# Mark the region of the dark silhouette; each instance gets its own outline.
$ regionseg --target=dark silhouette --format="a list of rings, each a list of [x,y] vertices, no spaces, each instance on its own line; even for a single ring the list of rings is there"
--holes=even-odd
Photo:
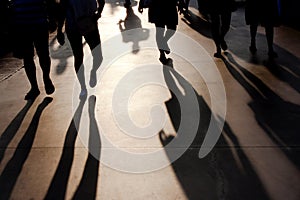
[[[100,162],[101,144],[100,135],[99,130],[97,125],[97,121],[95,117],[96,96],[91,96],[89,99],[89,108],[90,128],[89,143],[88,147],[89,151],[81,181],[74,195],[73,199],[96,199],[96,195],[98,180],[99,166]]]
[[[250,52],[253,54],[255,54],[257,50],[256,45],[256,36],[258,25],[261,24],[265,29],[266,36],[268,47],[268,54],[270,59],[272,59],[278,57],[277,53],[274,51],[273,47],[274,27],[279,26],[280,22],[280,16],[279,9],[278,0],[267,0],[263,1],[255,0],[247,0],[246,2],[245,13],[246,24],[250,26],[251,44],[249,48]]]
[[[131,0],[125,0],[124,6],[125,8],[129,8],[131,5]]]
[[[227,54],[228,61],[224,57],[223,60],[227,68],[234,78],[242,85],[252,98],[253,100],[249,105],[255,114],[255,117],[258,123],[274,142],[277,144],[290,160],[294,162],[298,168],[300,165],[299,152],[299,148],[296,147],[299,146],[300,137],[299,135],[300,127],[299,123],[300,117],[300,106],[286,101],[279,96],[274,92],[258,78],[250,72],[237,63],[230,54]],[[243,77],[245,76],[248,80],[248,81]]]
[[[201,17],[196,14],[192,13],[194,12],[189,11],[184,14],[184,18],[182,18],[182,21],[186,23],[189,27],[193,29],[202,35],[208,38],[212,38],[211,31],[211,25],[208,20],[205,19],[204,16],[201,16]]]
[[[96,120],[95,113],[96,97],[92,95],[89,99],[89,117],[90,121],[89,134],[89,139],[88,148],[89,152],[88,157],[86,161],[85,166],[81,180],[77,189],[74,194],[73,199],[95,199],[98,181],[100,153],[102,152],[100,150],[101,146],[100,135]],[[54,175],[47,193],[45,199],[65,199],[66,192],[74,157],[75,143],[78,135],[78,131],[80,127],[80,122],[82,114],[83,109],[86,99],[82,99],[79,104],[75,112],[72,120],[66,134],[63,150],[58,166]]]
[[[199,123],[197,134],[193,142],[188,149],[179,159],[172,163],[174,171],[188,199],[199,199],[200,196],[204,199],[245,199],[250,200],[259,198],[264,199],[269,199],[252,165],[241,147],[237,138],[230,128],[229,124],[225,122],[224,128],[216,146],[205,158],[199,159],[198,154],[208,128],[211,119],[219,123],[220,119],[211,118],[212,114],[210,109],[202,96],[197,95],[201,119]],[[177,132],[181,122],[180,106],[178,100],[181,96],[176,96],[170,91],[172,95],[171,99],[166,102],[166,106],[174,128]],[[173,68],[172,63],[168,62],[171,66],[164,66],[163,71],[167,86],[174,89],[176,86],[175,80],[180,84],[183,89],[190,84],[179,74]],[[165,146],[178,137],[169,136],[162,130],[160,133],[160,139],[170,160],[172,159],[172,149]],[[232,151],[236,152],[242,165],[242,169],[238,165]],[[235,145],[231,148],[224,136],[225,136]],[[189,99],[189,95],[184,90],[185,94],[184,98]],[[180,134],[190,134],[188,131]]]
[[[70,46],[68,45],[61,46],[57,48],[53,48],[54,45],[57,39],[57,37],[54,37],[50,42],[50,50],[51,58],[58,60],[58,64],[55,66],[54,66],[56,69],[56,74],[59,75],[63,74],[64,73],[67,66],[67,60],[68,58],[73,56],[72,50]]]
[[[83,108],[86,100],[85,98],[80,100],[80,102],[75,112],[73,117],[66,134],[63,148],[61,157],[59,163],[52,180],[49,188],[45,197],[45,199],[65,199],[66,189],[67,191],[67,186],[73,161],[74,157],[74,153],[75,143],[78,133],[79,127],[80,129],[80,122],[82,114]]]
[[[131,7],[130,7],[128,8],[127,9],[127,14],[125,20],[120,20],[119,23],[119,28],[121,32],[123,40],[123,42],[127,43],[128,42],[133,42],[132,52],[135,54],[139,52],[139,42],[143,40],[146,40],[149,36],[149,30],[147,29],[143,29],[142,27],[140,18],[136,15]],[[122,25],[123,23],[123,27]]]
[[[53,8],[54,0],[47,0],[47,6],[44,5],[44,0],[33,1],[31,0],[17,0],[13,2],[12,11],[12,31],[14,44],[14,48],[13,52],[15,57],[23,59],[25,71],[31,86],[30,91],[25,95],[25,100],[34,99],[40,94],[37,82],[36,75],[36,66],[34,62],[34,47],[36,51],[39,58],[39,62],[43,72],[43,78],[45,89],[47,94],[52,94],[55,90],[54,86],[50,78],[50,72],[51,60],[49,54],[48,40],[49,38],[49,26],[51,32],[55,31],[55,21],[53,13],[49,8]]]
[[[166,64],[168,60],[165,54],[169,54],[170,53],[170,49],[168,45],[168,40],[174,35],[177,28],[178,22],[177,6],[180,13],[183,13],[184,4],[183,0],[167,0],[163,1],[153,0],[152,4],[150,5],[148,14],[149,20],[150,23],[154,23],[156,27],[156,40],[158,48],[160,53],[160,57],[159,59],[161,63]],[[144,8],[144,0],[141,0],[139,4],[139,12],[142,13]]]
[[[210,16],[211,22],[211,27],[212,35],[216,48],[216,52],[214,55],[215,57],[220,58],[221,56],[221,50],[222,48],[225,52],[228,48],[227,43],[226,44],[225,37],[230,28],[231,17],[231,13],[237,9],[236,5],[234,0],[210,0],[207,4],[207,11]]]
[[[46,97],[43,101],[43,102],[39,104],[30,124],[24,135],[20,141],[14,153],[12,158],[9,161],[5,167],[0,177],[0,189],[1,187],[0,199],[9,199],[10,197],[16,182],[22,170],[23,166],[27,159],[32,147],[37,130],[39,123],[39,121],[43,111],[53,99],[49,97]]]
[[[95,87],[97,83],[96,72],[103,60],[102,56],[102,52],[100,44],[101,43],[99,34],[97,21],[101,16],[105,3],[104,0],[95,0],[93,4],[89,1],[81,1],[65,0],[61,0],[60,4],[61,6],[61,14],[59,22],[57,36],[58,41],[62,46],[64,43],[64,34],[62,33],[62,29],[65,19],[66,23],[65,27],[68,39],[71,45],[74,56],[74,64],[76,73],[81,86],[80,98],[83,98],[83,96],[87,96],[87,90],[84,77],[83,52],[82,37],[84,37],[90,48],[93,58],[93,66],[91,71],[90,84],[91,87]],[[97,8],[97,1],[99,6]]]
[[[6,150],[9,144],[15,136],[23,121],[28,111],[32,105],[33,103],[33,101],[27,101],[26,105],[23,108],[16,116],[11,122],[1,135],[0,138],[0,164],[4,156]]]

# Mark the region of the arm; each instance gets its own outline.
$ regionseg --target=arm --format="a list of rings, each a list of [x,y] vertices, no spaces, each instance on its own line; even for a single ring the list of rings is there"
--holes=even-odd
[[[143,13],[143,8],[144,0],[140,0],[139,2],[138,11],[141,13]]]
[[[102,12],[104,8],[105,2],[105,0],[97,0],[98,4],[97,18],[99,19],[101,16]]]

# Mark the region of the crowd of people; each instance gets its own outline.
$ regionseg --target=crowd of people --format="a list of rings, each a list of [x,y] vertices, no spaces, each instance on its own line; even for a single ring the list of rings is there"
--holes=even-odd
[[[51,60],[49,54],[49,31],[53,32],[57,29],[57,40],[63,46],[65,42],[64,34],[62,30],[63,26],[65,26],[66,33],[72,49],[74,57],[74,67],[78,77],[81,87],[80,97],[86,96],[87,92],[83,73],[78,73],[83,63],[83,49],[82,38],[84,38],[91,50],[94,60],[91,75],[90,86],[94,87],[96,83],[95,71],[101,66],[102,58],[101,43],[97,21],[101,16],[105,4],[105,0],[61,0],[57,3],[56,0],[14,0],[10,2],[12,31],[14,38],[14,55],[24,60],[24,66],[31,88],[24,98],[27,100],[34,100],[40,93],[36,76],[36,67],[34,61],[34,49],[36,50],[43,73],[44,86],[47,94],[51,94],[56,90],[50,78],[50,72]],[[171,51],[168,45],[168,41],[175,33],[178,23],[178,14],[188,12],[188,8],[189,0],[139,0],[138,10],[142,13],[144,9],[148,9],[148,14],[149,22],[155,24],[156,30],[156,41],[160,56],[159,59],[161,63],[166,64],[168,60],[167,56]],[[268,55],[271,60],[278,56],[273,49],[273,45],[274,27],[279,26],[280,22],[280,11],[279,0],[246,0],[245,14],[246,24],[250,26],[250,32],[251,40],[249,49],[252,54],[256,54],[256,34],[259,24],[265,28],[268,48]],[[225,51],[229,48],[225,40],[226,34],[230,29],[231,15],[237,8],[235,0],[205,0],[204,6],[210,18],[211,26],[211,34],[216,47],[216,51],[213,55],[218,58],[222,57],[222,50]],[[125,0],[124,7],[128,9],[131,5],[130,0]]]

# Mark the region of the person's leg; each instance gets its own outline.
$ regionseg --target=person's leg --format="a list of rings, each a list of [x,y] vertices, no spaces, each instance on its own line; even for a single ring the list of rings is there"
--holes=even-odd
[[[99,34],[98,29],[97,29],[84,37],[89,46],[93,57],[93,65],[91,69],[90,78],[90,79],[89,83],[91,87],[95,87],[97,83],[96,71],[97,71],[101,64],[103,60],[101,45],[100,35]]]
[[[37,27],[36,32],[35,30],[34,44],[35,45],[37,54],[39,58],[39,62],[42,69],[43,75],[43,79],[45,87],[46,93],[48,94],[52,94],[55,90],[55,89],[52,82],[50,78],[50,74],[51,60],[49,54],[49,42],[48,44],[49,38],[48,27],[46,26],[39,26],[41,27]]]
[[[220,39],[220,18],[218,14],[211,14],[211,27],[212,37],[214,41],[216,48],[216,53],[213,55],[216,57],[221,57]]]
[[[177,27],[177,25],[167,25],[167,29],[164,36],[164,43],[165,47],[164,49],[167,54],[171,53],[170,52],[170,49],[168,45],[168,42],[171,37],[175,34]]]
[[[222,25],[221,26],[221,32],[220,43],[221,47],[224,51],[228,49],[228,47],[225,41],[225,36],[228,32],[230,28],[231,18],[231,12],[226,12],[221,15],[221,21]]]
[[[256,45],[256,37],[258,25],[258,23],[254,23],[250,24],[250,32],[251,40],[251,44],[249,48],[251,53],[254,54],[255,54],[257,50]]]
[[[274,31],[274,27],[269,25],[266,25],[265,28],[266,36],[268,47],[268,54],[270,58],[274,58],[279,56],[277,54],[275,51],[274,53],[273,46]]]
[[[155,24],[156,28],[156,42],[160,53],[160,57],[159,59],[164,65],[167,61],[167,59],[165,55],[164,46],[164,39],[165,29],[165,25],[157,23]]]
[[[85,78],[84,71],[83,58],[84,54],[83,51],[82,36],[75,30],[70,29],[66,28],[66,33],[72,49],[74,57],[74,65],[76,74],[78,79],[81,86],[81,96],[85,96],[87,91],[86,90]]]
[[[24,68],[28,79],[30,83],[31,87],[30,91],[26,94],[25,99],[26,100],[34,100],[40,93],[37,82],[36,75],[36,67],[34,61],[34,50],[33,41],[29,41],[31,40],[28,38],[24,39],[23,47],[24,51],[24,56],[23,60],[24,64]]]

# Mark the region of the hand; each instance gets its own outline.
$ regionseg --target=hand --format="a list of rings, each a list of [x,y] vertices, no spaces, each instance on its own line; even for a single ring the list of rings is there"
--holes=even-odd
[[[64,33],[61,32],[63,31],[58,31],[57,34],[57,40],[61,46],[63,46],[65,42],[65,38]]]
[[[143,13],[143,8],[141,7],[139,7],[138,10],[140,13]]]

